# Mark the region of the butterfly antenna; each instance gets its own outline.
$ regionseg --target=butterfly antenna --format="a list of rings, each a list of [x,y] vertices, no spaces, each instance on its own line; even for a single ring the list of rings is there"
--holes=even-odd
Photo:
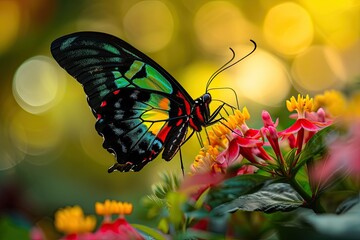
[[[208,89],[211,83],[216,76],[222,72],[224,68],[233,61],[235,57],[235,53],[233,49],[231,47],[230,49],[232,53],[232,56],[230,60],[229,60],[223,65],[212,74],[209,79],[206,85],[206,94],[208,91]]]
[[[229,48],[232,53],[232,56],[230,60],[228,61],[211,75],[206,85],[206,92],[208,92],[209,87],[211,83],[214,79],[217,76],[222,72],[235,65],[241,61],[249,56],[256,50],[257,46],[256,42],[250,39],[251,42],[253,43],[254,47],[250,52],[243,57],[236,61],[232,63],[230,63],[234,60],[236,53],[235,55],[235,51],[231,48]]]
[[[228,90],[232,91],[233,95],[234,94],[236,102],[236,106],[238,110],[239,109],[239,105],[238,98],[236,91],[232,88],[228,87],[220,87],[216,88],[211,88],[207,89],[208,91],[215,90]]]

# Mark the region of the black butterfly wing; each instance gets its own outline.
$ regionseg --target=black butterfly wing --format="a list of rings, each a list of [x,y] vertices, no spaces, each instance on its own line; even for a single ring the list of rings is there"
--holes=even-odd
[[[165,146],[163,157],[169,161],[177,150],[170,140],[176,144],[180,144],[184,139],[188,125],[188,116],[194,103],[192,99],[176,80],[160,66],[148,57],[127,43],[111,35],[94,32],[80,32],[64,36],[54,41],[51,46],[51,52],[57,62],[71,75],[81,83],[88,98],[88,102],[94,114],[97,118],[96,128],[99,134],[104,137],[103,147],[116,155],[118,163],[113,167],[122,171],[139,170],[147,163],[156,157]],[[178,133],[175,140],[173,134]]]

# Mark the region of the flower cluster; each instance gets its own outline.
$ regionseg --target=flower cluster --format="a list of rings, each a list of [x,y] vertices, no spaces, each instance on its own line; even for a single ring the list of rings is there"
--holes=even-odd
[[[183,179],[173,175],[163,174],[161,184],[153,186],[153,195],[147,197],[143,202],[148,211],[148,217],[159,221],[156,230],[140,225],[135,226],[141,230],[141,234],[125,220],[124,216],[132,212],[132,204],[106,200],[104,203],[96,203],[95,208],[97,214],[103,216],[102,224],[94,231],[96,223],[94,216],[85,216],[80,207],[67,207],[56,212],[55,221],[56,228],[65,234],[64,239],[143,239],[148,236],[155,239],[204,239],[220,237],[238,239],[246,238],[238,223],[268,226],[269,219],[260,212],[289,211],[304,207],[316,213],[326,213],[325,209],[321,203],[322,194],[325,190],[339,182],[337,177],[350,176],[350,180],[355,179],[355,190],[360,178],[360,149],[357,145],[360,141],[360,94],[355,94],[349,100],[338,91],[328,91],[314,97],[299,95],[286,101],[286,106],[290,113],[290,126],[280,129],[284,120],[274,119],[269,112],[264,110],[261,115],[262,123],[260,127],[250,127],[247,123],[251,117],[246,107],[241,110],[234,110],[233,114],[213,125],[206,133],[206,141],[190,168],[190,173]],[[257,234],[246,237],[250,239],[258,239]],[[351,199],[350,203],[345,204],[348,208],[355,201]],[[114,221],[113,214],[119,215]],[[358,194],[358,188],[354,192]],[[216,225],[216,231],[212,230]],[[249,216],[245,211],[250,212]]]
[[[55,225],[57,229],[65,234],[62,240],[78,240],[82,239],[86,240],[107,239],[111,240],[124,239],[144,239],[143,236],[138,233],[136,229],[131,226],[125,219],[125,215],[131,214],[133,208],[131,203],[106,200],[104,203],[97,202],[95,205],[95,210],[97,214],[103,216],[103,221],[98,229],[94,233],[93,231],[96,225],[96,220],[94,216],[85,216],[82,209],[78,206],[68,207],[58,210],[55,214]],[[119,216],[113,221],[112,217],[115,214]]]
[[[290,174],[291,169],[297,164],[297,156],[299,156],[304,146],[312,136],[324,128],[331,125],[332,121],[325,116],[325,111],[320,107],[315,113],[314,108],[314,100],[307,95],[304,97],[299,94],[297,98],[292,97],[286,103],[287,107],[290,112],[296,111],[297,113],[290,116],[297,119],[291,126],[284,130],[278,132],[277,128],[279,121],[273,121],[271,116],[267,111],[263,111],[262,115],[263,125],[260,129],[250,128],[244,121],[250,119],[250,115],[246,107],[242,111],[236,110],[234,115],[229,116],[228,120],[217,123],[208,134],[209,136],[209,141],[196,157],[194,162],[191,168],[193,173],[205,173],[203,172],[225,173],[229,166],[236,164],[249,162],[238,169],[238,174],[253,173],[257,168],[261,168],[273,174],[286,176]],[[286,142],[290,149],[296,149],[295,157],[286,161],[282,153],[280,145]],[[264,149],[270,146],[275,156],[273,156]]]
[[[230,115],[228,119],[220,122],[212,126],[212,130],[208,131],[208,141],[200,151],[191,167],[192,174],[199,173],[213,172],[214,173],[225,173],[228,167],[242,161],[244,155],[246,155],[246,149],[255,147],[261,143],[259,132],[248,127],[245,121],[250,119],[250,114],[245,106],[242,111],[239,110],[235,110],[234,115]],[[244,167],[241,171],[245,171],[250,173],[254,172],[255,168]]]

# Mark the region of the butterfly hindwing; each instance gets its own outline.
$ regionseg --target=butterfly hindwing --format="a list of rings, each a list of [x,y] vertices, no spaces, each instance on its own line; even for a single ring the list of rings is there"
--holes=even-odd
[[[164,149],[163,156],[164,160],[170,160],[178,150],[184,140],[189,125],[188,120],[194,101],[175,79],[154,61],[127,43],[113,36],[104,33],[86,32],[79,32],[62,37],[52,42],[51,51],[56,61],[71,75],[81,83],[88,98],[88,102],[97,120],[95,127],[99,134],[104,137],[103,147],[115,155],[118,163],[115,168],[122,171],[139,170],[147,163],[152,160]]]
[[[169,122],[170,108],[170,103],[168,99],[160,94],[141,91],[131,88],[124,88],[111,93],[105,97],[98,111],[98,118],[96,124],[96,129],[100,134],[104,136],[104,140],[103,147],[109,151],[115,154],[120,163],[124,164],[121,168],[131,168],[136,171],[141,169],[147,163],[156,157],[163,148],[167,135],[162,133],[170,130]]]

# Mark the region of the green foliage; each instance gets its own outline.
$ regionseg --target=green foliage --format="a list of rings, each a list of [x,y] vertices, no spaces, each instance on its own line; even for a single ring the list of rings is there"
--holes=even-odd
[[[152,228],[148,227],[144,225],[136,224],[131,224],[133,227],[152,238],[158,240],[165,240],[167,239],[164,235],[160,233],[156,230]]]
[[[311,163],[315,161],[323,158],[327,151],[327,140],[328,142],[330,136],[335,135],[336,135],[336,130],[331,126],[326,128],[325,128],[320,131],[317,133],[310,139],[301,153],[299,160],[296,165],[292,170],[295,174],[303,165],[307,163]]]
[[[226,180],[220,184],[216,186],[211,188],[207,196],[206,202],[209,206],[213,208],[236,199],[241,196],[250,193],[254,192],[261,188],[265,183],[266,181],[272,179],[265,176],[254,174],[248,175],[239,175],[235,177]]]
[[[0,239],[29,239],[29,230],[17,222],[17,223],[12,219],[8,217],[1,217],[0,220]]]
[[[247,211],[262,211],[268,213],[279,211],[290,211],[302,206],[304,201],[300,195],[287,183],[270,183],[272,184],[267,184],[257,191],[253,193],[238,196],[238,198],[220,205],[214,208],[211,212],[215,215],[223,214],[229,212],[233,212],[238,210]]]
[[[187,200],[186,196],[176,191],[179,189],[180,182],[180,178],[174,174],[164,173],[160,174],[161,182],[152,186],[153,194],[143,199],[143,202],[148,211],[147,217],[152,218],[159,217],[158,229],[165,233],[173,233],[184,231],[186,223],[186,218],[182,208]]]
[[[360,209],[359,196],[352,198],[339,206],[339,208],[345,207],[346,210],[335,214],[328,213],[319,215],[307,209],[302,209],[296,213],[297,219],[289,224],[280,226],[278,228],[280,239],[286,239],[287,236],[293,236],[292,239],[300,239],[341,240],[345,239],[352,240],[359,239],[360,233]]]
[[[153,194],[146,197],[142,199],[144,205],[147,209],[147,217],[151,219],[154,218],[159,217],[159,215],[161,219],[162,216],[167,214],[165,209],[168,207],[167,196],[168,193],[177,191],[180,185],[180,181],[179,177],[173,174],[163,173],[161,173],[160,178],[161,178],[161,182],[152,186],[152,190]]]

